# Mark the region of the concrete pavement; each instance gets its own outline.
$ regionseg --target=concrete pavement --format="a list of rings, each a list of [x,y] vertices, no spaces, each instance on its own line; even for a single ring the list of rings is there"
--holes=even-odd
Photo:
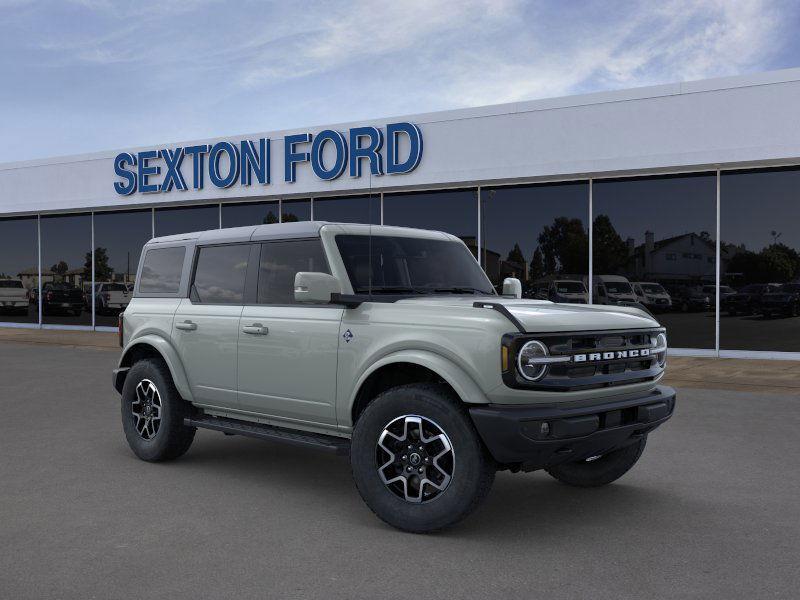
[[[460,526],[443,534],[419,536],[400,533],[380,523],[359,499],[345,459],[293,447],[202,431],[185,457],[172,463],[148,464],[137,460],[127,448],[120,426],[118,397],[111,388],[109,374],[118,354],[104,349],[0,342],[3,417],[0,421],[3,457],[0,463],[0,596],[11,598],[349,598],[586,598],[601,599],[652,598],[795,598],[800,588],[800,473],[794,459],[800,455],[800,402],[792,395],[680,389],[676,417],[652,435],[641,462],[616,484],[598,490],[579,490],[560,485],[545,474],[500,474],[485,506]]]

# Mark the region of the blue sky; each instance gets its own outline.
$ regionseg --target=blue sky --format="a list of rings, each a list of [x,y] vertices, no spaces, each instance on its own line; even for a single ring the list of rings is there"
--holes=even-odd
[[[168,1],[59,0],[55,1],[0,0],[0,162],[314,125],[753,72],[800,65],[800,3],[762,0],[586,2],[568,1],[519,2],[514,0],[290,2],[194,0]]]

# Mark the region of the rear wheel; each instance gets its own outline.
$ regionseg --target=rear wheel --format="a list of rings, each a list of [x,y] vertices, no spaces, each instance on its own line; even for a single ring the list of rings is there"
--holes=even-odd
[[[165,363],[161,360],[150,358],[135,363],[128,373],[122,390],[121,411],[124,432],[129,445],[138,458],[153,462],[173,459],[183,455],[190,447],[197,429],[183,425],[183,421],[190,413],[190,405],[180,397]]]
[[[579,487],[597,487],[606,485],[618,479],[633,467],[643,453],[646,443],[646,437],[643,437],[640,441],[603,455],[588,458],[582,461],[565,463],[546,469],[548,473],[556,479],[566,484]]]
[[[459,399],[445,386],[437,384],[411,384],[389,389],[371,402],[360,416],[354,428],[351,445],[351,468],[358,491],[366,503],[378,517],[398,529],[417,533],[430,532],[454,525],[475,510],[488,493],[494,479],[496,467],[483,445]]]

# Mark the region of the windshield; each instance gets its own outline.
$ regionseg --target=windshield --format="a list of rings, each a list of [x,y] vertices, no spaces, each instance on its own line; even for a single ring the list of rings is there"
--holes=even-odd
[[[735,293],[735,291],[729,286],[720,286],[720,293]]]
[[[663,287],[659,284],[649,283],[645,283],[640,285],[644,292],[650,294],[665,294],[666,292]]]
[[[576,281],[559,281],[555,283],[556,289],[559,294],[568,294],[566,293],[576,294],[585,293],[586,290],[582,282]]]
[[[606,282],[605,285],[607,292],[613,294],[628,294],[632,293],[631,287],[629,283],[623,282]]]
[[[19,280],[0,280],[0,288],[23,288],[23,283]]]
[[[411,293],[454,293],[495,295],[493,287],[470,252],[460,243],[444,240],[387,236],[337,235],[336,242],[355,294],[369,293],[370,289],[374,293],[398,294]]]

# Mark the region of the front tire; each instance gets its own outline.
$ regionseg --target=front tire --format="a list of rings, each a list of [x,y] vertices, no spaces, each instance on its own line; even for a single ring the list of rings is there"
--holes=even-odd
[[[486,450],[459,399],[446,386],[438,384],[410,384],[393,388],[381,394],[370,403],[359,418],[354,428],[351,444],[351,468],[357,488],[364,501],[380,519],[401,530],[417,533],[436,531],[456,524],[476,509],[489,492],[495,476],[496,466]]]
[[[144,461],[155,462],[174,459],[182,455],[190,448],[197,429],[183,425],[184,418],[190,415],[190,405],[182,399],[174,385],[169,369],[162,360],[150,358],[136,362],[128,373],[123,387],[121,403],[121,413],[124,432],[129,445],[136,456]]]
[[[597,487],[607,485],[618,479],[633,467],[642,455],[646,445],[646,437],[642,437],[640,441],[598,457],[593,457],[582,461],[565,463],[546,469],[549,474],[560,482],[577,487]]]

